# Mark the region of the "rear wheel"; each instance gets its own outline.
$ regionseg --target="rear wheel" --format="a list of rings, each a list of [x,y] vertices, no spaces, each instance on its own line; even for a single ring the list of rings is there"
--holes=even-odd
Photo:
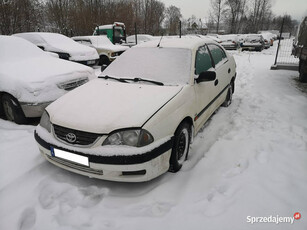
[[[191,126],[187,123],[185,122],[180,124],[175,133],[175,138],[172,150],[170,161],[170,167],[169,171],[174,172],[176,172],[180,170],[183,164],[183,163],[187,158],[189,150],[191,135]]]
[[[221,105],[224,107],[228,107],[232,102],[232,94],[233,96],[232,86],[230,86],[227,93],[227,96],[223,104]]]
[[[7,94],[6,94],[2,96],[1,101],[2,106],[4,115],[6,119],[14,122],[18,124],[21,124],[26,123],[27,120],[17,100],[13,97]]]
[[[99,61],[99,65],[109,65],[110,63],[110,61],[108,57],[104,55],[101,55]]]
[[[299,67],[299,81],[303,82],[307,82],[307,62],[305,61],[300,60]]]

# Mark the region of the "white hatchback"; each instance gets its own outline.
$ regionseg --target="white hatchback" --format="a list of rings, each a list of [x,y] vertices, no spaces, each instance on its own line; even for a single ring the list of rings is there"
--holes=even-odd
[[[83,84],[96,77],[92,68],[76,63],[64,60],[54,57],[48,53],[44,52],[33,44],[22,38],[11,36],[0,36],[0,113],[3,113],[6,119],[19,123],[25,123],[27,118],[39,117],[43,114],[45,107],[55,100],[69,91]]]
[[[233,57],[228,54],[222,47],[211,39],[189,38],[180,39],[165,39],[143,43],[128,50],[119,57],[104,71],[100,77],[69,93],[47,107],[42,119],[35,132],[35,138],[42,154],[52,163],[67,170],[91,177],[115,181],[137,182],[150,180],[168,171],[177,172],[188,156],[190,142],[214,111],[222,105],[228,106],[231,102],[236,76],[236,65]]]

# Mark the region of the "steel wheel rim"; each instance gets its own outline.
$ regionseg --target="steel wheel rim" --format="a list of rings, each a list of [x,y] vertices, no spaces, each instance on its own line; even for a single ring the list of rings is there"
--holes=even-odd
[[[179,135],[179,138],[177,146],[176,145],[177,159],[179,164],[182,164],[185,160],[188,148],[189,134],[187,129],[183,129]]]

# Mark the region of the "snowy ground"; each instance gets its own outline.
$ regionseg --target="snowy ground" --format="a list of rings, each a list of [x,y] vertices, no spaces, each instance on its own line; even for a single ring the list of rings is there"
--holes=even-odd
[[[127,230],[162,229],[177,229],[244,230],[251,229],[286,230],[290,229],[307,230],[307,100],[306,87],[301,87],[297,81],[298,73],[293,71],[269,70],[274,61],[274,47],[260,53],[232,51],[237,63],[237,74],[236,88],[232,105],[228,108],[220,108],[194,140],[188,160],[180,172],[176,174],[168,173],[148,183],[132,184],[108,182],[92,179],[71,173],[51,165],[40,155],[33,137],[34,126],[19,126],[0,119],[0,229],[66,230],[71,229],[123,229]],[[247,223],[247,217],[293,217],[295,212],[300,212],[302,217],[292,223]]]

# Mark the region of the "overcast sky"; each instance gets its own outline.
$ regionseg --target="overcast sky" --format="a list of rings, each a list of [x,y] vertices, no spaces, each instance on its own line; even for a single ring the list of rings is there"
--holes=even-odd
[[[194,15],[198,18],[208,18],[208,13],[210,6],[210,0],[160,0],[165,3],[166,7],[173,5],[179,7],[184,18],[188,18]],[[303,16],[307,16],[307,0],[272,0],[272,10],[275,15],[280,15],[289,14],[295,19],[300,21]]]

